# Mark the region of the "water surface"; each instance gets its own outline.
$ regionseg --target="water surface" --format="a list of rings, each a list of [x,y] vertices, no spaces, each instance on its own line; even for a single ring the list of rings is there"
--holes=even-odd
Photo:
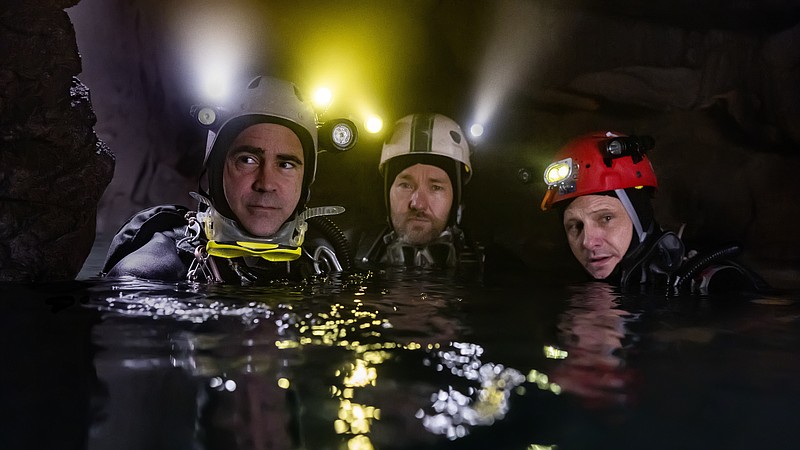
[[[619,449],[796,448],[800,432],[796,425],[800,400],[800,312],[795,295],[668,298],[662,295],[623,295],[601,282],[565,287],[487,286],[414,270],[323,278],[305,283],[250,287],[152,283],[134,280],[88,280],[65,284],[0,287],[3,360],[0,448],[139,449]]]

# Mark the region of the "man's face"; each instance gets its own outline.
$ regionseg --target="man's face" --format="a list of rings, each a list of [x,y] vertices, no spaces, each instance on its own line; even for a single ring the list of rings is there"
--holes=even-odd
[[[587,195],[576,198],[565,210],[563,223],[571,250],[579,262],[594,279],[603,279],[609,276],[624,256],[630,244],[633,230],[632,222],[622,204],[617,198],[600,195]]]
[[[414,245],[423,245],[427,244],[439,236],[446,226],[453,200],[453,189],[447,173],[442,169],[436,166],[424,164],[416,164],[405,169],[396,176],[389,193],[389,197],[391,221],[394,229],[405,242]]]
[[[261,237],[267,237],[277,232],[280,227],[292,214],[300,198],[304,171],[304,157],[302,145],[297,135],[287,127],[270,123],[261,123],[246,128],[235,138],[227,153],[223,173],[223,185],[226,198],[235,216],[249,233]]]

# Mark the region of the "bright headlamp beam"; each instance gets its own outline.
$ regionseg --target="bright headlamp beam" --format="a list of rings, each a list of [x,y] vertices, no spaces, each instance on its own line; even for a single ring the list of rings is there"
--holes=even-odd
[[[470,132],[473,137],[479,137],[483,134],[484,130],[484,126],[478,123],[474,123],[470,128]]]
[[[238,79],[245,71],[252,59],[251,55],[255,54],[261,49],[266,38],[263,33],[264,27],[258,21],[259,14],[255,14],[251,8],[244,5],[238,5],[234,8],[222,2],[192,2],[192,8],[180,8],[176,5],[165,7],[165,13],[169,16],[167,20],[178,44],[180,59],[179,66],[183,67],[186,77],[191,80],[197,103],[220,104],[228,100]]]
[[[325,109],[331,104],[333,95],[331,90],[326,87],[321,87],[316,90],[314,94],[313,101],[316,106],[321,109]]]
[[[567,179],[572,175],[572,170],[573,166],[571,157],[551,164],[544,170],[544,181],[549,186],[554,186]]]
[[[372,133],[376,133],[380,132],[383,127],[383,122],[381,118],[375,115],[372,115],[366,119],[365,124],[365,128],[367,132]]]
[[[493,31],[483,51],[483,55],[478,74],[473,116],[476,123],[491,124],[499,110],[510,95],[529,92],[531,83],[536,80],[539,68],[547,66],[551,42],[557,42],[562,30],[561,13],[540,4],[548,2],[533,2],[526,0],[502,0],[497,2],[490,2],[493,15]]]
[[[232,75],[226,70],[216,67],[211,67],[203,70],[201,77],[201,83],[204,97],[209,100],[216,101],[224,100],[229,94]]]

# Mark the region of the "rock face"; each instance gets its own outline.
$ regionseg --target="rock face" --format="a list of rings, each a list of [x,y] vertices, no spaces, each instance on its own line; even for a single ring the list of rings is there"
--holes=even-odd
[[[53,1],[21,2],[0,11],[0,162],[0,282],[57,281],[75,279],[90,251],[94,238],[98,200],[113,176],[114,156],[93,130],[96,121],[88,90],[76,76],[82,71],[72,23],[63,9],[78,2]]]

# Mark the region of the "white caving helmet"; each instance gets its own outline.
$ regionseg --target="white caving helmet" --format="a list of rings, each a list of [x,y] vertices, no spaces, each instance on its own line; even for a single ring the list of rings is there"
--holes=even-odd
[[[379,170],[384,179],[386,209],[389,210],[388,193],[396,175],[407,167],[418,163],[434,165],[443,169],[449,176],[454,193],[453,206],[450,213],[449,224],[459,223],[463,187],[472,177],[472,167],[470,161],[470,151],[466,137],[461,128],[455,121],[441,114],[421,113],[406,116],[396,121],[391,137],[383,144],[379,166]]]
[[[304,150],[304,172],[301,196],[295,211],[302,211],[310,196],[310,186],[314,180],[316,171],[318,142],[317,117],[310,103],[305,102],[297,87],[290,82],[266,76],[257,76],[226,106],[215,108],[197,108],[194,114],[199,121],[209,128],[204,163],[208,173],[209,194],[214,207],[226,217],[235,218],[225,197],[222,180],[223,167],[228,147],[240,132],[249,126],[260,123],[273,123],[289,127],[298,137]]]

